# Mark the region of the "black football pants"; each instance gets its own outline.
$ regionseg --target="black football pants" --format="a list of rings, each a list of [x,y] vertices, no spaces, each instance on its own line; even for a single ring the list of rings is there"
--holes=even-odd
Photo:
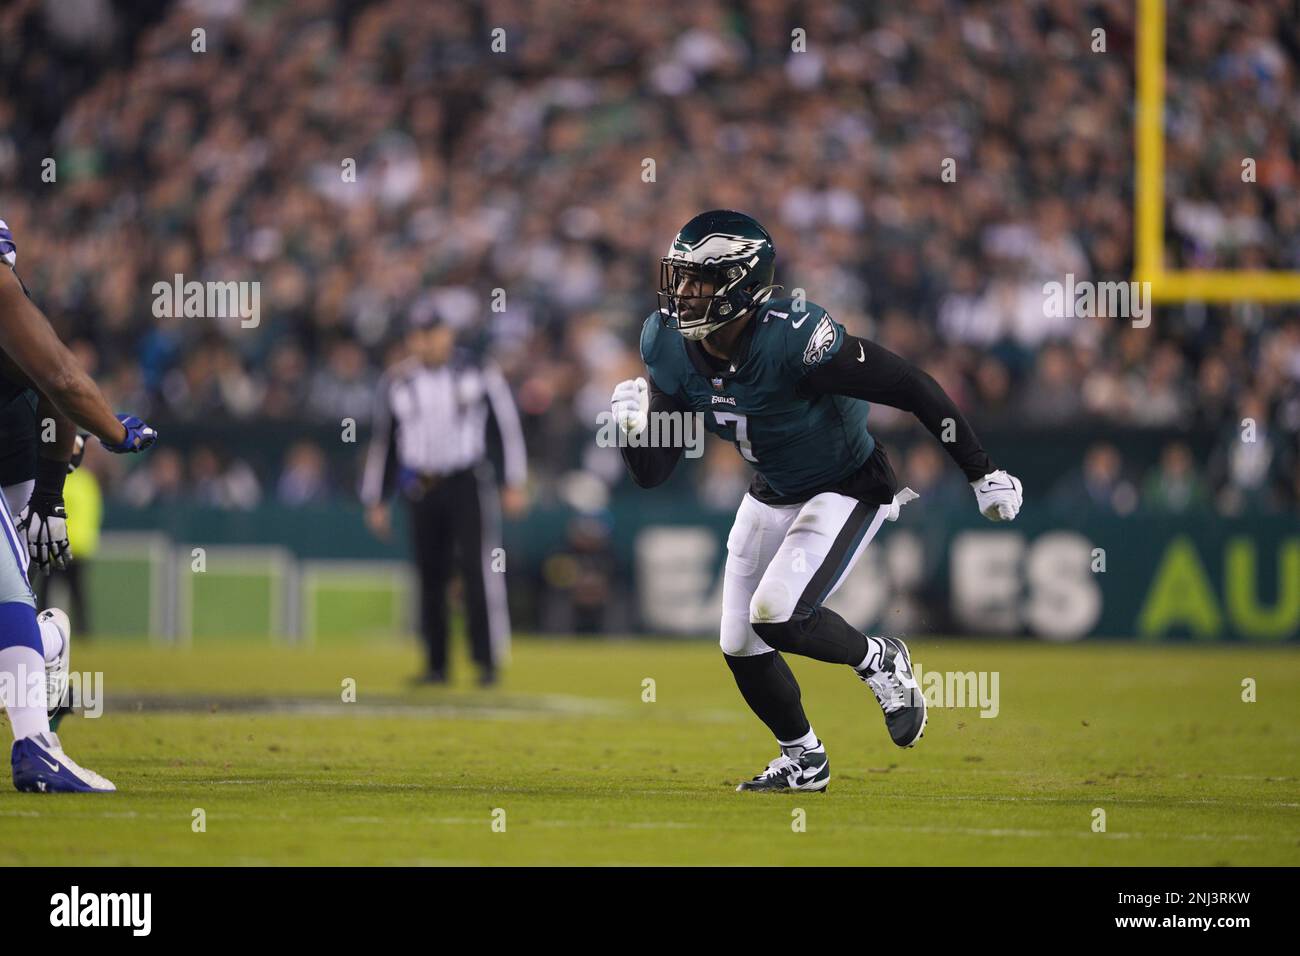
[[[472,656],[482,673],[491,674],[496,666],[495,644],[500,640],[503,626],[508,634],[503,575],[492,571],[492,550],[500,547],[497,516],[499,509],[498,491],[492,481],[470,469],[427,481],[421,497],[408,499],[413,547],[419,579],[421,628],[431,672],[447,674],[449,617],[448,591],[453,575],[460,575]]]

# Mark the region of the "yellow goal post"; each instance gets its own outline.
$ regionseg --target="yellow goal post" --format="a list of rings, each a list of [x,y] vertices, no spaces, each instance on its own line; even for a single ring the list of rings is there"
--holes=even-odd
[[[1164,259],[1164,145],[1166,0],[1138,0],[1136,120],[1135,280],[1150,283],[1152,299],[1156,303],[1253,301],[1260,302],[1300,302],[1300,272],[1229,270],[1166,270]]]

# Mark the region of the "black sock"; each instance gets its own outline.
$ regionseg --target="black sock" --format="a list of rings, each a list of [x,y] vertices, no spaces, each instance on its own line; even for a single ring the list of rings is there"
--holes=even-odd
[[[868,654],[868,639],[831,609],[820,605],[811,615],[779,623],[759,623],[751,625],[758,636],[768,645],[776,649],[830,663],[846,664],[857,668]]]
[[[810,725],[802,707],[800,689],[793,674],[779,653],[771,652],[752,656],[738,656],[724,655],[743,697],[752,710],[767,726],[778,741],[794,741],[809,733]]]

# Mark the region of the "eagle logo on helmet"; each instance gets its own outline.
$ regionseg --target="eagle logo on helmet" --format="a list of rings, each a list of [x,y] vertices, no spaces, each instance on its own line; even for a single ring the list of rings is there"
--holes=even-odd
[[[684,243],[679,237],[670,247],[669,256],[675,259],[680,259],[697,264],[709,264],[726,261],[745,259],[757,252],[763,247],[765,240],[721,233],[712,233],[691,244]]]

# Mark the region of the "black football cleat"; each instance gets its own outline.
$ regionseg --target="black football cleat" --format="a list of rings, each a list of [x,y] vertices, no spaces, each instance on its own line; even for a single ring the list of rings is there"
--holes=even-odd
[[[765,770],[750,780],[743,782],[736,788],[738,792],[793,792],[798,791],[823,792],[827,789],[830,777],[829,764],[824,746],[819,740],[815,747],[807,749],[800,747],[782,747],[780,755],[769,763]]]
[[[860,670],[854,672],[874,693],[882,709],[891,738],[896,745],[903,748],[912,748],[923,735],[927,721],[927,711],[924,697],[913,675],[909,652],[903,641],[892,638],[878,638],[886,647],[879,661],[879,667]]]

